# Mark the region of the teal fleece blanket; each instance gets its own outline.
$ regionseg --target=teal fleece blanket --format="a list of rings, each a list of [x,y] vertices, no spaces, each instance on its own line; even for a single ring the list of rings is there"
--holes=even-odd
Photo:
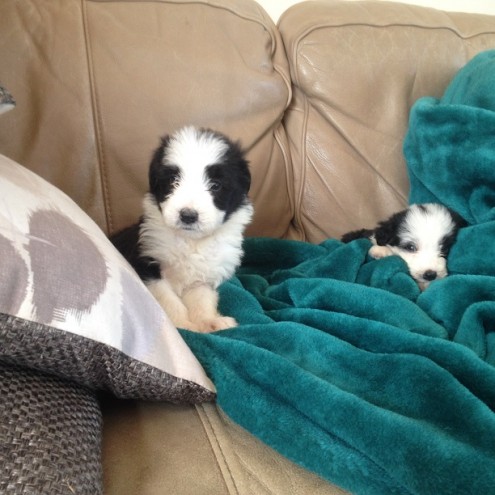
[[[359,240],[346,244],[330,239],[318,245],[271,239],[246,239],[244,263],[235,278],[221,286],[221,311],[237,318],[241,326],[211,335],[180,331],[217,386],[219,406],[237,423],[292,460],[355,494],[377,495],[400,494],[430,495],[495,494],[495,63],[495,52],[484,52],[458,73],[442,99],[423,98],[413,108],[405,148],[411,180],[411,202],[439,201],[459,211],[471,225],[462,231],[448,259],[451,275],[420,293],[401,258],[369,259],[369,240]]]

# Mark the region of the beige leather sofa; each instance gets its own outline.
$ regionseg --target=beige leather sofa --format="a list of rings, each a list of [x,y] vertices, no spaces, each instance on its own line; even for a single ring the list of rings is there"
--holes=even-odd
[[[253,178],[251,193],[256,213],[247,235],[296,239],[315,243],[359,227],[371,225],[407,204],[408,182],[402,151],[410,107],[420,96],[440,96],[456,71],[478,52],[495,46],[495,17],[455,13],[380,1],[307,1],[293,7],[282,16],[277,26],[254,0],[142,0],[3,0],[0,9],[0,80],[14,95],[18,107],[0,119],[0,152],[40,174],[72,197],[108,234],[136,220],[146,186],[148,159],[160,136],[189,122],[215,128],[240,141],[248,151]],[[106,396],[103,401],[103,478],[105,495],[345,494],[340,488],[291,463],[230,421],[212,402],[196,406],[138,401],[122,401]]]

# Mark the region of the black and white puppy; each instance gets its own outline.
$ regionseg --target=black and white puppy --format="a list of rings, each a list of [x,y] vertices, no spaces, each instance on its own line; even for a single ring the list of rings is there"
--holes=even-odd
[[[404,259],[412,276],[416,281],[421,290],[425,290],[432,281],[446,277],[448,273],[446,259],[452,246],[456,239],[459,229],[467,225],[464,219],[454,211],[440,204],[434,203],[412,204],[406,209],[394,214],[387,220],[381,222],[372,230],[364,229],[347,233],[342,238],[342,242],[349,242],[358,238],[369,238],[373,244],[369,251],[370,256],[377,259],[392,255],[397,255]]]
[[[149,169],[149,190],[143,201],[143,214],[139,222],[112,237],[112,241],[133,266],[176,326],[200,332],[209,332],[236,326],[235,318],[219,315],[217,287],[224,281],[232,276],[241,262],[243,233],[253,214],[253,208],[248,196],[251,179],[248,163],[240,146],[218,132],[192,127],[186,127],[164,138],[154,154]]]

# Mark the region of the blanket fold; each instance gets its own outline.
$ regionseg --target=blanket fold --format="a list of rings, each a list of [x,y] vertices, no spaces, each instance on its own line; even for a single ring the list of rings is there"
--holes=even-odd
[[[359,240],[346,244],[330,239],[318,245],[271,239],[246,239],[244,262],[236,277],[220,287],[221,311],[238,319],[239,327],[211,335],[180,331],[217,387],[219,405],[237,423],[292,460],[355,494],[382,495],[495,494],[495,153],[495,50],[478,55],[457,74],[441,100],[423,98],[413,107],[405,148],[411,182],[410,202],[439,201],[458,211],[471,225],[462,230],[448,260],[450,276],[434,282],[421,294],[403,261],[396,256],[373,261],[368,255],[369,241]]]

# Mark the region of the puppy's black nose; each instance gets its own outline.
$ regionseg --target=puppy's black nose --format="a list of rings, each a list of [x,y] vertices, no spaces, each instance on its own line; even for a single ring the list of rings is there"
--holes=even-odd
[[[183,208],[179,213],[180,218],[181,222],[185,224],[190,225],[198,221],[198,214],[196,210],[188,208]]]
[[[423,273],[423,279],[427,281],[432,281],[436,279],[437,277],[437,272],[432,270],[428,270]]]

